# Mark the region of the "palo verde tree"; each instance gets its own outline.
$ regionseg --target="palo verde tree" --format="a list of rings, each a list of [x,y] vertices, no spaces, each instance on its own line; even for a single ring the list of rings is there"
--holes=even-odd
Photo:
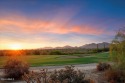
[[[118,66],[125,69],[125,27],[120,29],[119,29],[117,33],[110,46],[110,50],[111,60],[115,62]]]

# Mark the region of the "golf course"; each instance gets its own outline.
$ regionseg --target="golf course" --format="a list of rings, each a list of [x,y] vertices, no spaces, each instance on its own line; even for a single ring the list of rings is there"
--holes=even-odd
[[[29,63],[30,65],[30,66],[34,67],[41,66],[49,66],[64,65],[71,65],[82,64],[97,63],[101,62],[105,62],[109,61],[109,53],[107,52],[101,52],[101,53],[85,54],[81,54],[65,55],[35,55],[23,56],[23,59]],[[2,66],[7,59],[5,59],[9,57],[6,56],[1,56],[0,59],[0,67],[2,67]]]

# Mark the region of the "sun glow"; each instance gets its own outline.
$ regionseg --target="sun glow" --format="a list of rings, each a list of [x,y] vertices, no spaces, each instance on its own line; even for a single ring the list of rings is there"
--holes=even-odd
[[[21,49],[21,45],[19,44],[11,44],[10,47],[10,49],[14,50],[18,50]]]

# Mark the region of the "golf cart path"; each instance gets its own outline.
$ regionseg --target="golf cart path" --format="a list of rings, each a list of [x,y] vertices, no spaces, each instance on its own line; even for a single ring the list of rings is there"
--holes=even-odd
[[[50,66],[36,67],[30,67],[30,71],[39,71],[41,69],[47,69],[51,71],[52,71],[56,69],[57,70],[64,69],[65,66],[71,66],[69,65],[65,65],[61,66]],[[89,64],[84,64],[72,65],[75,66],[75,69],[84,70],[91,70],[96,68],[97,63],[93,63]]]

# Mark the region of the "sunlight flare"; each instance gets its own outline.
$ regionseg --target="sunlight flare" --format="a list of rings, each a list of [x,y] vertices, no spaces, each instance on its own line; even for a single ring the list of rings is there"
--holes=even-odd
[[[14,50],[18,50],[21,49],[21,45],[19,44],[11,44],[10,47],[10,49]]]

